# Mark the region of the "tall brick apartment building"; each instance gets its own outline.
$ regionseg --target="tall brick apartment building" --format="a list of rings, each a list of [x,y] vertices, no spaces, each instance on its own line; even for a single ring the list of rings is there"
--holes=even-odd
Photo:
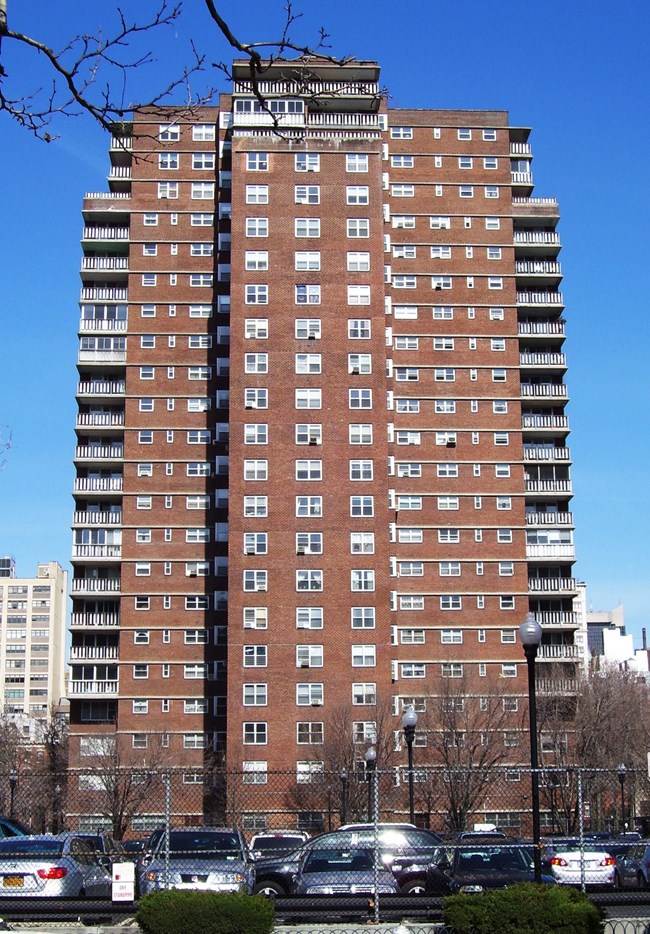
[[[418,762],[435,758],[436,701],[458,683],[478,702],[502,692],[514,733],[521,730],[527,675],[516,629],[529,610],[543,623],[538,690],[547,689],[546,668],[553,669],[553,690],[572,692],[582,649],[576,642],[566,386],[557,203],[533,196],[529,129],[509,126],[505,112],[390,109],[380,94],[377,64],[357,61],[343,68],[309,62],[310,79],[276,63],[259,82],[273,118],[254,96],[244,63],[236,64],[233,93],[181,120],[172,112],[140,113],[111,140],[110,193],[88,193],[84,207],[75,497],[71,688],[73,756],[82,765],[95,737],[115,733],[145,761],[154,746],[188,769],[215,755],[261,784],[272,769],[295,769],[303,777],[327,763],[343,717],[361,761],[380,717],[396,733],[406,703],[420,711]],[[526,761],[525,742],[512,741],[514,761]]]

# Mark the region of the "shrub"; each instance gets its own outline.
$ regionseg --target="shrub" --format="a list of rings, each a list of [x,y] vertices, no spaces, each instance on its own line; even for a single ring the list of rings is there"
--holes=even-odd
[[[136,920],[145,934],[187,934],[194,931],[203,934],[270,934],[274,921],[273,902],[261,896],[170,890],[151,893],[141,898],[136,914]]]
[[[481,895],[465,894],[451,896],[443,900],[444,921],[455,934],[603,934],[602,912],[580,891],[573,888],[548,884],[521,883],[502,890],[489,891]]]

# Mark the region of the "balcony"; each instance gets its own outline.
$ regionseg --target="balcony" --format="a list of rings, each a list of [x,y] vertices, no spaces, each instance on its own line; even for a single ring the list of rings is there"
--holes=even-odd
[[[537,661],[578,661],[582,659],[583,655],[580,647],[572,644],[560,645],[542,645],[538,647]]]
[[[121,512],[100,511],[74,511],[72,522],[73,526],[80,526],[97,527],[110,525],[113,526],[120,526],[122,519]]]
[[[100,364],[120,364],[126,362],[126,350],[79,350],[78,355],[78,363],[82,363],[91,364],[95,363]]]
[[[546,480],[532,479],[525,479],[525,491],[528,493],[572,493],[571,480],[567,479],[550,479]]]
[[[107,240],[111,241],[118,240],[128,241],[130,232],[128,227],[108,226],[87,226],[83,228],[82,240]],[[117,197],[117,195],[110,195],[110,197]]]
[[[538,367],[546,369],[566,369],[566,356],[562,353],[555,353],[547,352],[543,353],[523,352],[520,355],[520,366],[523,368],[534,368]]]
[[[124,411],[110,413],[100,412],[96,412],[78,413],[76,419],[76,427],[81,428],[95,427],[99,428],[120,427],[124,427]]]
[[[112,136],[110,143],[110,150],[119,152],[124,151],[130,152],[132,149],[132,136]]]
[[[76,612],[71,614],[71,627],[88,628],[114,628],[119,626],[120,618],[119,613],[101,612],[103,613],[92,613]]]
[[[545,416],[536,414],[535,415],[525,414],[522,417],[522,426],[523,430],[530,429],[538,430],[543,429],[551,429],[568,430],[569,426],[569,421],[567,416],[550,415]]]
[[[527,187],[533,187],[533,178],[531,172],[525,172],[515,171],[511,173],[511,184],[516,187],[522,186]]]
[[[547,559],[550,560],[575,560],[575,546],[571,544],[526,544],[526,559],[531,560]]]
[[[74,461],[106,461],[119,460],[123,459],[124,449],[122,444],[116,445],[98,445],[100,446],[87,445],[77,446],[75,450]]]
[[[520,321],[518,324],[518,336],[539,336],[543,337],[552,336],[565,336],[565,323],[563,319],[556,319],[545,321]]]
[[[79,697],[88,697],[89,695],[100,696],[113,696],[117,695],[119,687],[119,680],[99,680],[95,681],[75,680],[70,680],[68,686],[68,697],[72,698]]]
[[[232,116],[232,125],[234,128],[241,127],[267,127],[270,129],[300,128],[301,129],[305,128],[306,117],[306,113],[283,113],[273,114],[263,111],[262,112],[252,113],[247,112],[243,113],[234,112]]]
[[[123,396],[125,393],[125,381],[120,380],[114,381],[80,381],[77,385],[76,395],[79,397],[84,396]]]
[[[95,646],[87,646],[82,645],[70,647],[70,661],[79,660],[113,660],[119,658],[119,649],[117,645]]]
[[[75,479],[73,492],[78,493],[121,493],[123,488],[123,477],[98,478],[79,477]]]
[[[131,166],[116,165],[112,165],[109,172],[108,177],[109,180],[116,179],[131,179],[132,175],[132,171]]]
[[[550,678],[552,679],[536,678],[536,689],[539,694],[557,694],[564,695],[577,693],[579,687],[579,683],[577,679],[562,679]]]
[[[517,274],[526,275],[542,275],[561,276],[561,266],[559,262],[555,261],[547,261],[541,260],[537,261],[529,260],[518,260],[515,264],[515,270]]]
[[[81,318],[79,324],[79,332],[87,333],[108,332],[125,332],[127,329],[127,323],[126,319],[95,319]]]
[[[567,626],[573,628],[579,626],[580,621],[577,613],[570,611],[538,611],[534,613],[535,620],[543,626]]]
[[[94,286],[84,286],[81,290],[81,301],[126,301],[128,298],[128,290],[126,286],[121,287],[107,286],[102,287]]]
[[[573,578],[568,578],[560,577],[554,578],[530,577],[528,583],[529,593],[560,594],[575,595],[577,588],[577,580]]]
[[[84,558],[93,559],[105,559],[109,558],[116,559],[121,559],[121,545],[114,544],[106,545],[82,544],[73,544],[72,549],[72,559]]]
[[[527,398],[537,398],[541,399],[545,398],[554,399],[568,399],[568,390],[566,385],[557,383],[541,383],[539,384],[522,382],[520,388],[522,397]]]
[[[545,447],[527,446],[524,444],[523,456],[525,461],[542,462],[547,462],[570,461],[570,451],[568,447]]]
[[[562,293],[554,291],[517,291],[516,300],[518,305],[545,305],[564,306],[563,296]]]
[[[551,256],[556,256],[560,249],[560,236],[555,230],[535,230],[531,229],[521,230],[515,229],[514,234],[515,258],[521,258],[527,256],[540,256],[545,259]],[[547,226],[552,225],[552,221],[546,214],[539,219]],[[528,221],[528,216],[532,209],[526,208],[526,222],[532,222],[533,218]],[[513,205],[513,214],[516,208],[521,212],[523,205]],[[544,209],[540,206],[537,210],[538,212]],[[547,214],[552,209],[546,208]]]
[[[87,594],[110,593],[115,594],[119,593],[121,584],[120,578],[73,578],[72,583],[72,594]]]
[[[573,526],[573,518],[571,512],[526,512],[526,525],[533,527],[548,527],[569,526]]]
[[[510,155],[532,155],[532,149],[529,143],[514,142],[510,142]]]
[[[376,82],[340,81],[323,81],[313,80],[309,85],[308,93],[310,97],[314,96],[318,99],[331,97],[338,100],[348,97],[368,97],[379,98],[381,90]],[[291,96],[300,97],[305,94],[305,84],[301,82],[283,81],[261,81],[255,86],[264,97],[272,97],[278,95],[282,97]],[[253,95],[253,89],[251,82],[238,80],[233,83],[232,95]]]
[[[82,259],[81,269],[82,279],[90,281],[100,276],[107,280],[112,280],[118,278],[122,278],[128,273],[129,265],[129,261],[128,256],[84,256]]]

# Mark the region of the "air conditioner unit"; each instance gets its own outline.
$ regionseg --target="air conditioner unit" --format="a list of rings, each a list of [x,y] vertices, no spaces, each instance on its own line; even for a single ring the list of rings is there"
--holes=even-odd
[[[306,552],[305,548],[299,546],[297,549],[297,555],[304,555]]]
[[[256,589],[258,593],[259,592],[265,592],[267,591],[267,587],[264,585],[258,585]]]
[[[351,372],[352,375],[359,375],[360,371],[359,368],[352,368],[350,372]]]
[[[312,334],[308,334],[308,339],[310,340],[314,340],[316,339],[316,335]]]
[[[255,554],[255,550],[253,549],[247,549],[245,553],[247,555],[253,555]]]
[[[455,448],[456,446],[456,441],[447,441],[446,446],[448,448]]]
[[[310,438],[309,441],[309,445],[311,445],[313,446],[318,444],[319,443],[317,439],[314,439]]]
[[[307,661],[301,661],[299,665],[300,668],[308,668],[309,666],[309,662]]]
[[[319,700],[315,701],[312,701],[311,704],[312,707],[317,707],[322,706],[323,702]]]

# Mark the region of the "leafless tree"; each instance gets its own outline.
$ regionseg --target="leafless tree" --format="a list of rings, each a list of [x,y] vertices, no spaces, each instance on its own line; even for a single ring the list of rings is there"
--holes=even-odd
[[[208,62],[206,53],[199,50],[193,41],[189,43],[186,64],[176,73],[162,78],[158,89],[144,100],[131,99],[131,82],[137,71],[157,61],[152,50],[161,31],[175,27],[183,14],[182,1],[158,0],[158,6],[132,20],[117,5],[105,11],[106,22],[94,30],[73,35],[62,48],[53,48],[46,40],[12,27],[6,0],[0,0],[0,110],[38,138],[49,142],[57,137],[58,118],[88,114],[109,132],[135,106],[146,108],[173,103],[181,114],[209,101],[215,92],[209,87],[196,94],[192,87],[198,73],[212,67],[232,78],[231,67],[224,62]],[[248,63],[253,93],[270,114],[259,83],[269,63],[298,57],[301,62],[290,71],[295,81],[308,75],[310,61],[324,61],[344,65],[348,59],[338,59],[328,53],[328,34],[321,28],[314,45],[295,43],[290,33],[302,15],[295,12],[290,0],[284,4],[282,25],[275,39],[250,41],[236,35],[213,0],[205,0],[206,27],[212,27],[216,35]],[[7,51],[13,46],[28,54],[22,58],[32,72],[44,62],[46,79],[41,87],[31,88],[26,70],[18,65],[18,56],[8,65]],[[205,31],[205,41],[210,41],[210,28]],[[180,94],[185,99],[178,104]]]

